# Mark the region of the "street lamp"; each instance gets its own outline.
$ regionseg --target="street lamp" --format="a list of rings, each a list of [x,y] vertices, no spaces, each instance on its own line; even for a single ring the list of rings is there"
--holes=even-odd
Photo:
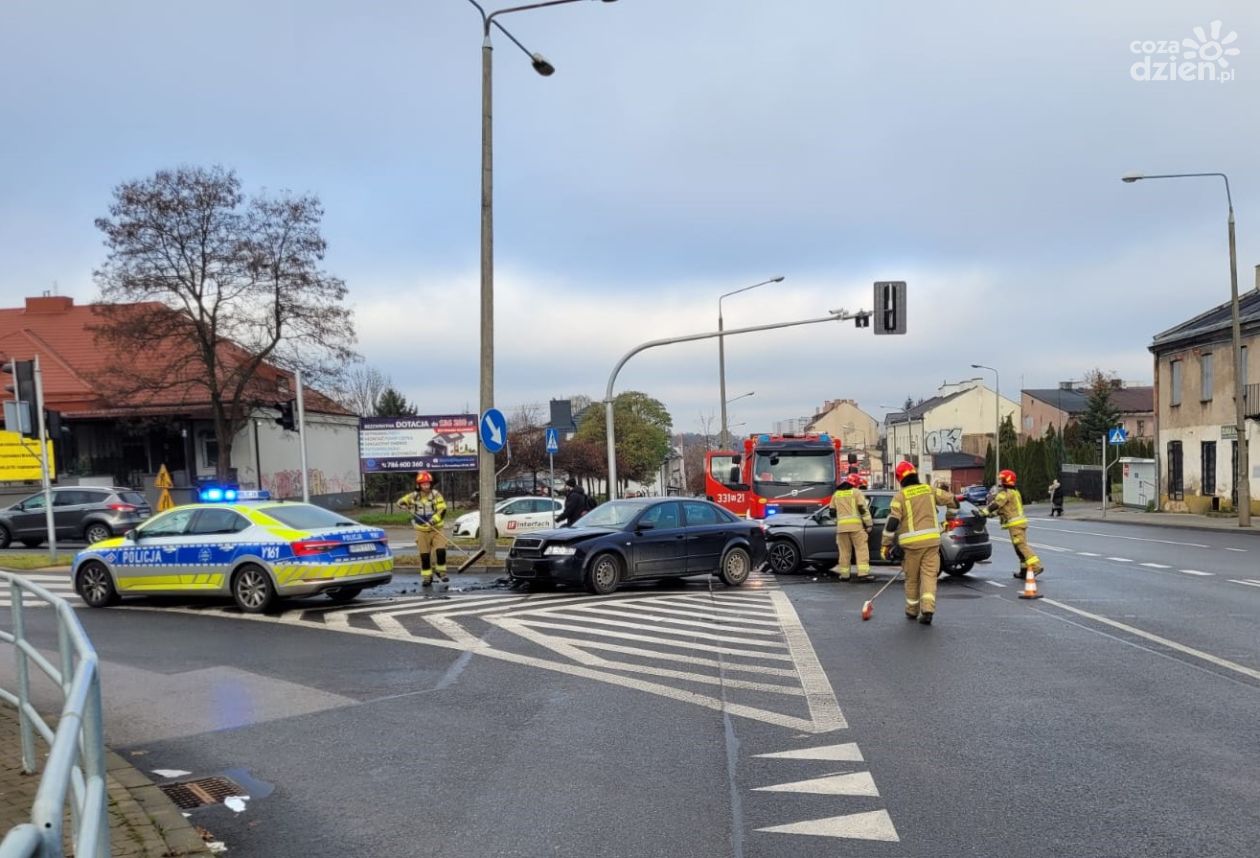
[[[1000,469],[1000,427],[1001,423],[1000,406],[1000,377],[997,369],[985,365],[971,364],[971,368],[988,370],[994,372],[995,378],[995,442],[994,446],[995,456],[995,482],[1001,484],[998,476]]]
[[[785,278],[781,275],[773,278],[725,293],[719,297],[718,335],[719,349],[720,390],[720,399],[722,403],[721,414],[721,426],[719,438],[719,447],[724,448],[729,445],[729,435],[727,421],[727,408],[724,357],[724,326],[722,310],[722,299],[769,284],[782,282]]]
[[[1234,363],[1234,387],[1237,457],[1234,478],[1240,527],[1250,527],[1250,483],[1249,449],[1246,428],[1239,300],[1236,257],[1235,220],[1228,177],[1220,172],[1145,175],[1138,173],[1131,173],[1122,177],[1123,182],[1130,183],[1148,179],[1201,178],[1221,178],[1224,182],[1227,197],[1228,213],[1227,222],[1231,288],[1232,350]]]
[[[502,9],[488,14],[477,0],[469,0],[481,16],[483,24],[482,67],[482,148],[481,192],[480,303],[480,413],[483,414],[494,406],[493,216],[492,75],[492,57],[491,26],[496,27],[529,57],[532,66],[536,72],[545,77],[554,74],[556,68],[539,53],[530,51],[495,19],[507,14],[576,2],[580,0],[550,0]],[[496,490],[495,456],[480,444],[478,460],[479,466],[479,508],[482,521],[493,521]],[[481,528],[481,546],[491,559],[495,556],[494,528]]]
[[[730,404],[741,399],[749,397],[755,395],[755,391],[751,392],[748,392],[732,398],[728,400],[726,400],[726,404]]]

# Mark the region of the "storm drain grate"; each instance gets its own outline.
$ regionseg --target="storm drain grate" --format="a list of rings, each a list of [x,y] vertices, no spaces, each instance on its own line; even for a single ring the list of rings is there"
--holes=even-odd
[[[204,806],[220,803],[225,799],[232,796],[245,795],[245,791],[238,785],[229,779],[220,777],[210,777],[185,782],[160,785],[160,789],[182,810],[189,810]]]

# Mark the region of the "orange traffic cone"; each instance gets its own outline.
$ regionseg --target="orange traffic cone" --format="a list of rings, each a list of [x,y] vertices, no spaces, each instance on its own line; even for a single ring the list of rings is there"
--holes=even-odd
[[[1036,581],[1036,575],[1033,569],[1029,568],[1026,573],[1024,589],[1018,598],[1025,599],[1035,599],[1042,598],[1042,594],[1039,593]]]

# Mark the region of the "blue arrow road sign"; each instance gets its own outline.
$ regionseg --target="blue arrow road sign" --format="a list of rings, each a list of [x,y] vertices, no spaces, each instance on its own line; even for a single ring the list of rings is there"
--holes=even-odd
[[[490,408],[481,415],[479,427],[480,439],[487,450],[492,453],[496,453],[502,450],[506,444],[508,432],[507,422],[502,412],[495,408]]]
[[[547,428],[545,438],[546,452],[553,455],[559,451],[559,444],[558,431],[554,428]]]
[[[1109,431],[1108,442],[1112,445],[1121,445],[1127,442],[1127,431],[1122,427],[1116,427]]]

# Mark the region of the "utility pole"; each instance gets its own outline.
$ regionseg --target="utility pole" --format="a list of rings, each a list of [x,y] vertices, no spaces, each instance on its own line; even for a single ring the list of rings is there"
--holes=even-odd
[[[35,354],[33,361],[33,369],[35,392],[35,405],[40,452],[41,472],[41,480],[44,500],[48,548],[50,564],[56,565],[57,547],[48,451],[49,447],[46,426],[42,385],[42,376],[39,355]]]
[[[303,503],[309,503],[310,499],[304,412],[304,395],[300,369],[295,371],[296,403],[300,448],[302,493]]]

